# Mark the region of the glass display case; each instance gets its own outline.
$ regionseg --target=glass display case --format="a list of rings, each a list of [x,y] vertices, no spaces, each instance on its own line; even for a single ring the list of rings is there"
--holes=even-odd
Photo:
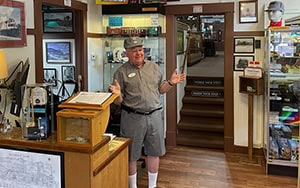
[[[300,105],[300,28],[290,27],[271,27],[266,32],[265,58],[264,79],[265,83],[264,96],[264,144],[266,160],[266,169],[268,174],[275,174],[282,175],[297,176],[299,141],[299,125],[300,121],[299,117]]]

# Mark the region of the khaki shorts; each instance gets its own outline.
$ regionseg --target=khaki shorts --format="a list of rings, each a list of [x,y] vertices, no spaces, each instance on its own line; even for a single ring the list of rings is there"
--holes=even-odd
[[[165,147],[164,132],[164,128],[162,116],[162,110],[158,110],[149,115],[142,115],[129,112],[122,110],[121,113],[121,122],[120,133],[122,137],[130,138],[133,140],[129,146],[129,161],[137,161],[141,157],[142,147],[144,147],[144,151],[146,155],[151,156],[158,157],[164,155],[166,151]]]

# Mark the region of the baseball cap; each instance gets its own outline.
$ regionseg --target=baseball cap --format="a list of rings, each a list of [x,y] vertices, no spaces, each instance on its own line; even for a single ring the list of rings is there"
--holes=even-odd
[[[135,47],[139,46],[143,46],[143,40],[141,38],[137,37],[131,37],[124,40],[124,48],[126,49]]]
[[[277,10],[283,12],[284,12],[284,6],[282,2],[278,1],[273,1],[271,2],[270,2],[267,10],[265,11],[272,11]]]

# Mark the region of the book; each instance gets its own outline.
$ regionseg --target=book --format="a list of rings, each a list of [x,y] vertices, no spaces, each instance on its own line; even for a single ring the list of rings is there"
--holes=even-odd
[[[100,105],[104,103],[112,94],[113,93],[99,92],[80,92],[80,93],[70,100],[69,103],[76,103],[89,104],[93,104]]]

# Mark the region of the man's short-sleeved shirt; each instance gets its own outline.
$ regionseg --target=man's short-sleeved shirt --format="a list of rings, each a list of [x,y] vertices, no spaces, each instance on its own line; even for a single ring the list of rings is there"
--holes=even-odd
[[[157,108],[161,107],[160,95],[159,91],[162,81],[162,74],[159,65],[150,61],[145,61],[141,68],[137,68],[133,63],[127,62],[117,69],[114,75],[114,79],[118,80],[120,85],[123,98],[123,104],[132,108],[138,111],[150,111]]]

